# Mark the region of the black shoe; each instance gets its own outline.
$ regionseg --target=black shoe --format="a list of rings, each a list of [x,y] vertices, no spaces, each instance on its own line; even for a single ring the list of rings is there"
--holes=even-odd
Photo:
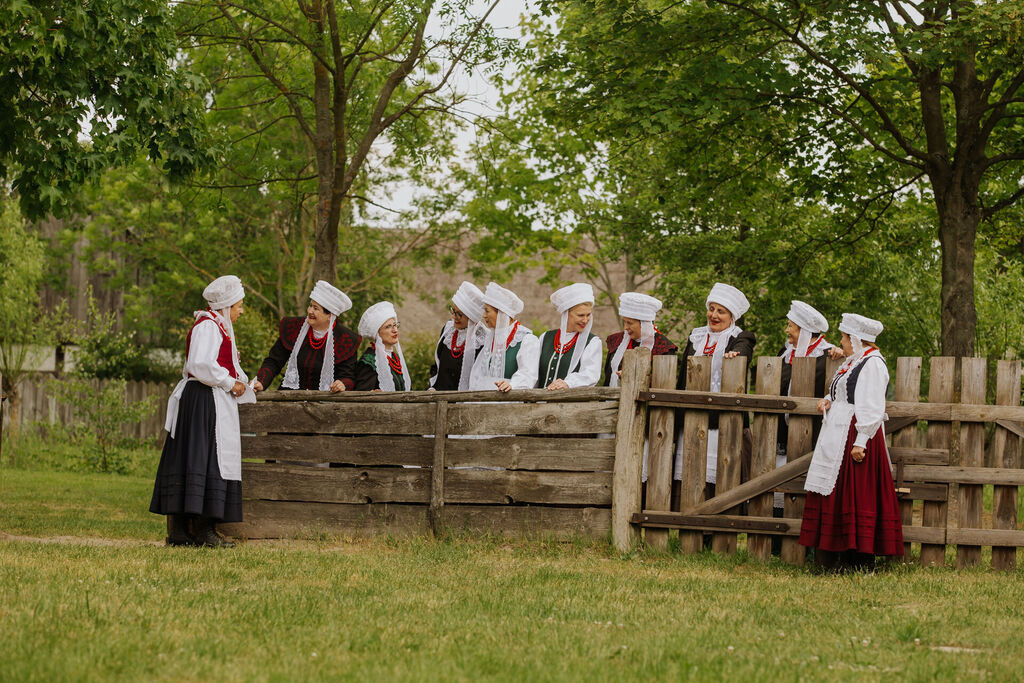
[[[187,546],[192,547],[198,545],[189,528],[189,516],[185,515],[169,515],[170,521],[170,530],[166,539],[166,545],[171,546]]]
[[[196,521],[196,529],[195,538],[196,544],[203,547],[222,548],[231,548],[235,547],[235,543],[226,539],[217,532],[215,528],[215,523],[212,519],[204,517],[199,517]]]

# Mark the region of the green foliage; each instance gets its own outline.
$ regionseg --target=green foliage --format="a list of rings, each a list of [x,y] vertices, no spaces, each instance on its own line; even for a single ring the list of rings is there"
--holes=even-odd
[[[44,274],[45,254],[41,241],[27,229],[14,201],[5,198],[0,200],[0,370],[5,380],[17,383],[25,358],[24,345],[44,342],[47,326],[40,318],[40,301],[39,292]]]
[[[434,356],[437,339],[436,334],[428,332],[423,332],[416,334],[403,334],[401,338],[402,351],[409,368],[412,386],[414,390],[423,391],[429,387],[430,368],[434,360]]]
[[[205,85],[199,77],[182,69],[177,57],[178,42],[169,19],[168,3],[163,0],[92,0],[86,4],[71,0],[46,0],[42,2],[13,1],[0,6],[0,116],[6,131],[0,138],[0,175],[16,188],[24,213],[33,218],[66,212],[78,188],[109,167],[130,164],[141,152],[160,163],[163,170],[176,180],[213,161],[209,143],[203,133],[201,93]]]
[[[86,293],[87,307],[87,317],[84,322],[68,321],[65,328],[70,332],[66,341],[77,345],[74,355],[74,374],[82,378],[165,381],[169,379],[169,369],[155,364],[149,360],[145,347],[139,344],[134,330],[125,332],[119,329],[117,315],[112,312],[104,313],[100,310],[90,288]]]

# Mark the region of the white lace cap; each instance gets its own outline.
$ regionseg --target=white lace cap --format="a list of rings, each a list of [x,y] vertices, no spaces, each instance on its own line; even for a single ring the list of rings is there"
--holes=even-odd
[[[459,286],[452,298],[452,303],[474,323],[479,323],[483,320],[484,293],[477,287],[473,284],[467,281],[463,281]]]
[[[848,334],[853,338],[857,338],[863,341],[874,342],[878,334],[882,332],[884,328],[880,321],[856,314],[850,313],[843,313],[839,330]]]
[[[749,309],[749,302],[743,293],[735,287],[721,282],[716,282],[712,288],[706,300],[707,307],[712,303],[716,303],[723,306],[730,311],[734,320],[740,319]]]
[[[483,302],[506,314],[511,318],[516,318],[522,311],[524,307],[523,301],[513,292],[493,282],[489,282],[484,293]]]
[[[794,299],[791,303],[791,307],[786,317],[802,329],[810,333],[822,333],[828,331],[829,327],[827,320],[822,314],[810,305]]]
[[[662,301],[652,296],[637,292],[625,292],[619,295],[619,305],[618,312],[621,317],[642,321],[653,322],[656,315],[662,308]]]
[[[350,298],[340,290],[324,280],[318,280],[311,293],[309,298],[317,303],[329,313],[337,316],[351,309],[353,304]]]
[[[230,307],[244,298],[244,290],[240,279],[233,275],[227,275],[216,278],[203,290],[203,297],[208,303],[212,310],[217,311]]]
[[[592,285],[585,283],[575,283],[568,286],[558,289],[550,295],[550,301],[560,313],[565,313],[573,307],[583,303],[594,303],[594,297]]]
[[[360,319],[358,326],[358,333],[362,336],[372,339],[378,336],[379,328],[389,319],[394,317],[397,323],[397,313],[392,303],[387,301],[381,301],[370,306],[363,314]]]

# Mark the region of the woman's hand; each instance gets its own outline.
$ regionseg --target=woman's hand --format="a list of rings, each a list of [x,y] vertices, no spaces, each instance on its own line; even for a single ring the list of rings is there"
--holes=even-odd
[[[843,352],[842,348],[838,347],[831,347],[828,351],[829,358],[835,360],[846,357],[844,352]]]
[[[437,390],[433,387],[428,387],[427,391],[429,392],[433,392]]]
[[[822,398],[817,404],[817,411],[823,413],[831,408],[831,401],[827,398]]]
[[[245,384],[239,381],[235,381],[234,385],[231,391],[231,394],[236,397],[241,396],[245,392],[246,386]]]
[[[512,387],[508,380],[504,379],[494,383],[495,385],[500,392],[509,392]]]
[[[737,357],[741,354],[740,353],[736,351],[731,351],[724,353],[723,358],[728,359]]]
[[[346,391],[346,387],[342,380],[334,380],[330,386],[329,389],[331,393],[337,393]]]
[[[262,383],[258,380],[254,380],[252,384],[253,391],[258,393],[264,390]]]
[[[555,379],[552,383],[548,385],[547,390],[557,390],[566,389],[570,387],[564,380],[560,379]]]
[[[866,455],[865,448],[861,446],[854,446],[851,450],[851,456],[855,463],[860,463],[865,459]]]

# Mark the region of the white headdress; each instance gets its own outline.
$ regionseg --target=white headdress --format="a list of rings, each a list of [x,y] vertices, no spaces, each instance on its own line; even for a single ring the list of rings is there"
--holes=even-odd
[[[326,334],[324,357],[321,367],[318,389],[322,391],[329,391],[334,381],[334,328],[337,316],[351,309],[353,303],[343,292],[324,280],[318,280],[308,297],[322,307],[330,316]],[[281,386],[288,389],[299,389],[299,380],[297,366],[297,358],[299,350],[306,339],[309,331],[308,317],[304,319],[293,346]]]
[[[317,303],[329,313],[334,316],[338,316],[352,308],[352,302],[350,298],[340,290],[324,280],[320,280],[316,282],[309,298]]]
[[[790,309],[786,317],[799,327],[800,331],[795,349],[795,356],[800,357],[805,357],[812,335],[822,333],[828,330],[828,323],[824,316],[810,305],[798,300],[792,300]]]
[[[483,301],[498,311],[494,328],[491,332],[491,342],[487,375],[494,377],[504,377],[505,363],[505,354],[508,343],[509,329],[512,325],[511,321],[522,312],[524,305],[521,299],[514,293],[493,282],[489,282],[484,293]]]
[[[560,329],[560,338],[563,344],[567,343],[569,335],[567,328],[569,311],[575,306],[586,303],[594,304],[594,297],[592,285],[585,283],[575,283],[553,292],[550,297],[550,301],[561,314]],[[593,325],[593,316],[577,338],[566,374],[574,372],[579,368]],[[554,370],[557,377],[562,358],[560,353]]]
[[[397,314],[392,303],[387,301],[381,301],[370,306],[363,314],[358,325],[358,333],[365,337],[374,339],[375,363],[378,379],[379,388],[384,391],[395,391],[396,387],[390,369],[384,344],[378,331],[390,318],[398,322]],[[406,390],[411,390],[411,383],[408,366],[403,354],[400,343],[396,343],[394,349],[398,356],[401,363]]]
[[[727,284],[716,282],[710,292],[706,300],[707,307],[712,303],[717,303],[728,309],[733,316],[734,321],[740,319],[749,309],[749,303],[745,296],[739,289]]]
[[[219,311],[230,307],[244,298],[244,289],[240,279],[233,275],[225,275],[215,279],[204,289],[203,296],[212,310]]]
[[[462,281],[452,298],[453,303],[469,320],[465,333],[466,337],[459,382],[459,390],[468,390],[472,368],[475,361],[477,338],[483,333],[484,294],[478,287],[467,281]],[[458,334],[452,323],[452,336]]]
[[[839,329],[850,336],[854,354],[859,355],[863,348],[862,341],[874,342],[876,338],[884,329],[880,321],[856,314],[848,313],[843,313]]]
[[[619,295],[619,315],[624,318],[629,318],[641,321],[640,347],[653,348],[656,331],[653,324],[656,315],[662,308],[662,301],[652,296],[637,292],[626,292]],[[622,340],[611,359],[609,385],[613,387],[618,386],[619,382],[618,372],[630,339],[628,334],[624,329]]]

